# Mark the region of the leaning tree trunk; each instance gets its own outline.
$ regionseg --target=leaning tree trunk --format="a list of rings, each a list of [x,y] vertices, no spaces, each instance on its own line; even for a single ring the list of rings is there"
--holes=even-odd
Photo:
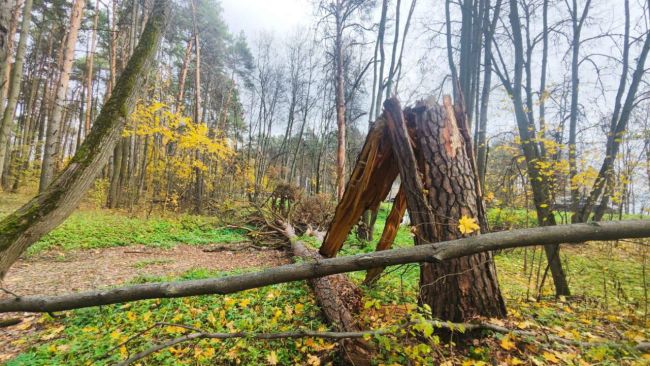
[[[458,122],[450,97],[445,97],[443,107],[432,101],[422,102],[411,111],[407,111],[409,122],[408,128],[399,102],[393,97],[385,102],[388,131],[392,141],[393,151],[397,161],[415,236],[416,245],[446,241],[463,237],[459,223],[463,219],[472,219],[479,223],[485,223],[485,219],[471,150],[468,145],[468,134],[464,120]],[[465,321],[475,316],[504,317],[506,313],[505,305],[500,292],[492,256],[489,251],[443,262],[429,262],[421,264],[420,303],[430,305],[433,317],[453,321]]]
[[[102,109],[88,136],[64,171],[41,193],[16,211],[0,221],[0,279],[4,278],[9,268],[28,247],[66,219],[71,214],[106,163],[122,133],[126,119],[134,107],[138,93],[143,89],[144,80],[152,64],[169,17],[169,0],[156,0],[153,10],[139,43],[126,68],[115,85],[111,95]]]

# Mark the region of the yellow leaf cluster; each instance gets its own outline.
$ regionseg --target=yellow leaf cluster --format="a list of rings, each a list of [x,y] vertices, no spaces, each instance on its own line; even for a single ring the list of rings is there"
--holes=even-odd
[[[479,225],[477,224],[476,219],[463,215],[460,219],[458,223],[458,228],[462,234],[466,235],[474,232],[480,229]]]

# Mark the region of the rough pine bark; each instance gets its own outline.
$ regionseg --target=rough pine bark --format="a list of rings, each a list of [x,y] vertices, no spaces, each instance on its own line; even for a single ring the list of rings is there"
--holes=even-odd
[[[400,168],[400,173],[407,196],[407,203],[412,222],[416,245],[447,241],[463,237],[459,224],[461,218],[472,218],[478,223],[485,222],[484,211],[480,205],[478,181],[466,140],[459,124],[450,97],[445,97],[443,107],[432,101],[420,102],[412,112],[408,112],[413,131],[411,140],[399,102],[394,98],[384,102],[393,149]],[[507,314],[500,291],[491,252],[484,252],[442,262],[426,262],[421,265],[420,288],[420,303],[430,305],[433,317],[453,321],[464,321],[476,316],[503,317]]]
[[[156,0],[153,12],[141,37],[140,42],[124,71],[115,86],[111,96],[102,109],[85,141],[76,152],[70,163],[58,177],[41,193],[16,211],[0,221],[0,279],[4,278],[9,268],[27,248],[66,219],[74,210],[106,163],[122,133],[126,119],[134,107],[138,93],[142,90],[145,78],[152,64],[169,17],[169,0]]]

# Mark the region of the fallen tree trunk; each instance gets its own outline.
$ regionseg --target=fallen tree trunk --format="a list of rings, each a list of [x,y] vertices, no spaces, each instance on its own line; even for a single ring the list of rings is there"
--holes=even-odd
[[[445,242],[415,246],[410,248],[396,249],[321,260],[316,262],[286,265],[246,274],[199,280],[142,284],[56,296],[19,296],[0,301],[0,313],[21,311],[26,312],[51,312],[148,299],[163,298],[172,298],[213,294],[227,294],[269,285],[316,278],[334,274],[402,264],[424,262],[436,262],[483,252],[519,247],[565,243],[580,243],[597,240],[612,240],[650,237],[650,220],[629,220],[621,221],[542,227],[504,232],[492,233]]]
[[[316,297],[318,303],[329,324],[338,332],[359,332],[361,329],[353,314],[358,314],[361,309],[361,291],[343,274],[335,274],[327,276],[310,279],[309,283]],[[339,354],[349,365],[371,365],[372,351],[369,345],[361,339],[344,339],[338,344],[341,348]],[[292,250],[295,256],[307,261],[317,263],[325,258],[315,250],[310,248],[297,239],[293,227],[285,225],[284,235],[290,240]]]

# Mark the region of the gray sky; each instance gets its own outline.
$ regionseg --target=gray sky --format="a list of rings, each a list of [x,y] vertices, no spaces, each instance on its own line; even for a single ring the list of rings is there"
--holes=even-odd
[[[243,30],[249,40],[253,40],[257,38],[258,34],[263,31],[269,31],[279,34],[285,33],[299,25],[304,25],[309,24],[313,21],[311,3],[307,0],[221,0],[224,11],[223,15],[232,33],[236,34]]]

